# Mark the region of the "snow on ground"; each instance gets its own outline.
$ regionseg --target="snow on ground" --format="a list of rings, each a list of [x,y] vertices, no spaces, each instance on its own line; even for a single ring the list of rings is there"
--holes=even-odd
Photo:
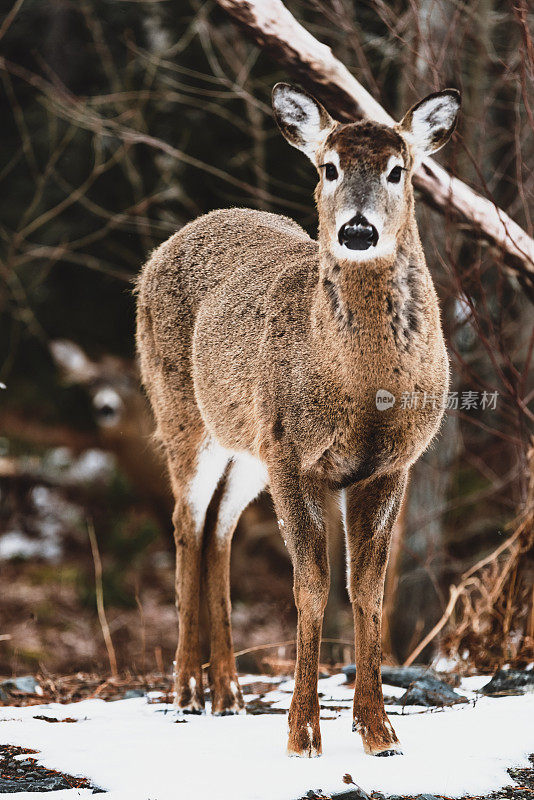
[[[391,795],[430,793],[454,797],[485,794],[512,782],[506,771],[510,766],[530,766],[526,756],[534,751],[534,695],[496,698],[478,697],[475,693],[488,678],[466,679],[458,691],[477,701],[437,712],[412,707],[409,714],[394,706],[388,707],[405,755],[381,760],[365,755],[359,735],[351,733],[350,688],[343,685],[344,675],[321,680],[323,757],[316,759],[288,759],[285,754],[287,717],[283,714],[214,718],[210,716],[178,718],[170,705],[148,703],[146,697],[110,702],[93,699],[67,705],[51,704],[28,707],[0,708],[0,742],[39,750],[38,761],[51,769],[89,778],[94,784],[108,790],[108,800],[284,800],[295,800],[311,789],[333,794],[351,789],[341,780],[347,772],[366,791],[378,790]],[[293,683],[287,680],[263,697],[263,702],[273,700],[275,706],[287,708]],[[73,789],[50,794],[51,799],[71,800],[88,797],[88,791]],[[37,715],[78,718],[77,724],[52,724],[32,718]],[[13,800],[31,800],[35,794],[12,793]],[[393,687],[384,687],[384,694],[396,694]],[[244,680],[244,688],[255,683],[258,679]]]

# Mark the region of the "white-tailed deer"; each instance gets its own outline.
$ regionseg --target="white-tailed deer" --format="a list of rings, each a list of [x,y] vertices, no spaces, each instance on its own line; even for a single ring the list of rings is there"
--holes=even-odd
[[[53,340],[49,345],[51,354],[66,383],[84,386],[89,395],[98,432],[98,444],[114,453],[124,473],[131,482],[137,496],[147,499],[168,515],[172,504],[171,492],[165,474],[165,460],[152,440],[153,422],[150,408],[139,384],[139,375],[135,363],[114,356],[106,355],[99,360],[93,360],[74,342],[67,340]]]
[[[420,101],[394,128],[370,122],[340,124],[307,92],[279,83],[272,92],[276,122],[289,143],[305,152],[319,171],[319,180],[315,194],[319,218],[319,241],[312,240],[292,219],[263,212],[237,208],[212,212],[185,226],[154,252],[139,278],[137,343],[143,379],[157,420],[157,435],[165,447],[175,500],[176,581],[179,628],[175,681],[176,705],[185,711],[200,712],[204,705],[198,632],[200,587],[205,585],[211,630],[210,690],[214,714],[236,713],[244,707],[234,663],[230,620],[229,565],[232,534],[242,511],[263,488],[269,485],[281,531],[293,563],[298,622],[295,685],[289,716],[289,755],[314,756],[321,752],[317,682],[322,620],[330,584],[323,508],[330,493],[340,493],[346,530],[348,590],[354,613],[357,668],[353,723],[370,755],[391,755],[401,750],[384,710],[380,677],[380,635],[383,588],[392,525],[399,510],[409,468],[423,452],[438,429],[442,414],[440,398],[448,389],[448,364],[435,292],[417,232],[411,174],[419,159],[444,145],[454,129],[460,102],[457,90],[448,89]],[[410,409],[399,402],[381,407],[376,396],[382,389],[399,398],[403,392],[425,393],[434,400]],[[216,496],[206,523],[206,512],[218,486]]]

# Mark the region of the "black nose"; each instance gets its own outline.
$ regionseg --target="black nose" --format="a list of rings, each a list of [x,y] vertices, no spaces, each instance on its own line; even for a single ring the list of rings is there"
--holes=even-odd
[[[362,215],[359,213],[342,226],[338,233],[338,237],[339,243],[353,250],[364,250],[376,245],[379,237],[377,229]]]
[[[108,404],[104,404],[104,405],[97,407],[96,410],[97,415],[104,418],[109,418],[117,414],[117,409]]]

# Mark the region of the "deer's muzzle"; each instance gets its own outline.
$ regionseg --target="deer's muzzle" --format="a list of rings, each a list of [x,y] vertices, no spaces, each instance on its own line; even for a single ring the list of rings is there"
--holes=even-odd
[[[340,244],[352,250],[365,250],[372,246],[376,246],[379,236],[376,227],[369,222],[362,214],[358,213],[340,228],[338,234],[338,240]]]

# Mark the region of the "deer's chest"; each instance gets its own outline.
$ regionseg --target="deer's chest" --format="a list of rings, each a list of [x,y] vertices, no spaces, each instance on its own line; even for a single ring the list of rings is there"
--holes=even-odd
[[[407,468],[422,454],[437,431],[442,417],[448,382],[448,369],[445,354],[426,366],[416,379],[395,380],[396,373],[384,374],[384,380],[369,379],[369,374],[362,375],[362,381],[353,391],[345,393],[334,388],[324,388],[319,394],[311,392],[300,397],[300,402],[293,407],[288,429],[293,427],[294,439],[301,448],[301,461],[303,470],[326,480],[335,488],[343,488],[381,473]]]
[[[392,412],[388,409],[375,415],[369,415],[355,422],[354,426],[341,428],[335,431],[331,443],[311,467],[311,472],[324,479],[334,488],[344,488],[379,474],[409,467],[423,452],[439,427],[442,411],[437,409],[418,418],[409,410],[402,414]]]

